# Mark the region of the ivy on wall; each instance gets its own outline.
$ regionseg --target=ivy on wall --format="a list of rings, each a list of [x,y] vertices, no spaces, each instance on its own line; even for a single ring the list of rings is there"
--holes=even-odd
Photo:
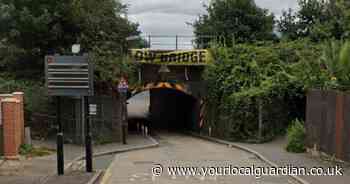
[[[319,59],[322,52],[322,48],[306,40],[301,40],[292,42],[283,42],[276,44],[264,43],[235,45],[229,48],[219,46],[211,48],[215,59],[215,63],[207,67],[204,77],[207,82],[209,87],[208,94],[208,106],[206,116],[206,126],[211,127],[215,136],[232,140],[237,140],[254,141],[261,140],[259,136],[259,114],[263,123],[262,132],[262,140],[267,140],[279,134],[284,132],[289,123],[296,118],[304,118],[305,100],[305,90],[311,87],[324,87],[327,82],[331,80],[331,76],[326,72],[322,70]]]

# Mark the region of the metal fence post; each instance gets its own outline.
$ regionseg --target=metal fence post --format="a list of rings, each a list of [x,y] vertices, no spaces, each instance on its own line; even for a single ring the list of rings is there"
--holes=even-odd
[[[148,43],[150,49],[151,47],[151,35],[149,35],[148,38]]]
[[[122,92],[121,95],[122,99],[121,97],[122,109],[122,140],[123,144],[127,144],[126,138],[127,130],[127,116],[126,97],[126,93]]]
[[[176,50],[178,50],[178,35],[176,35]]]
[[[262,101],[260,99],[258,102],[258,110],[259,116],[258,114],[259,129],[258,138],[259,136],[259,141],[262,142],[263,140],[263,117],[262,113],[263,109]]]

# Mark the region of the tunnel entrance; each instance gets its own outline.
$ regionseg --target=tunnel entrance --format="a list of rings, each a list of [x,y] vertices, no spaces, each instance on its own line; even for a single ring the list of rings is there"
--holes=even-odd
[[[149,118],[150,122],[150,125],[153,130],[170,131],[175,131],[194,130],[198,126],[199,112],[199,103],[197,99],[192,96],[180,91],[173,89],[168,89],[160,88],[158,89],[152,89],[150,92],[150,114]]]

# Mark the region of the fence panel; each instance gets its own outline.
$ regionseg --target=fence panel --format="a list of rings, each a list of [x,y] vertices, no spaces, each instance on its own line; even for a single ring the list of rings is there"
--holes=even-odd
[[[309,148],[314,146],[314,144],[319,145],[321,144],[320,140],[321,134],[321,126],[319,126],[320,122],[324,122],[326,118],[326,107],[324,104],[324,99],[323,101],[324,95],[319,91],[312,90],[308,92],[307,102],[306,123],[306,130],[308,134],[307,135],[306,144]]]
[[[323,104],[325,105],[325,109],[324,109],[326,116],[326,117],[319,123],[324,122],[323,126],[321,126],[321,142],[320,149],[324,152],[331,155],[336,152],[335,145],[336,141],[335,140],[335,130],[336,110],[336,98],[337,94],[335,92],[331,91],[326,91],[328,92],[324,92],[325,96]]]
[[[121,140],[121,122],[120,101],[118,98],[110,96],[94,96],[89,98],[89,104],[96,104],[97,110],[96,115],[90,116],[91,128],[94,141],[98,143],[104,143],[113,141],[117,142]],[[81,98],[62,98],[62,104],[61,108],[63,125],[64,125],[64,132],[66,141],[75,143],[80,144],[84,144],[85,134],[85,122],[81,121],[83,119],[81,110],[82,108]]]
[[[345,160],[350,161],[350,94],[346,94],[344,98],[344,120],[343,137],[342,135],[343,140],[343,144],[344,156]]]
[[[338,158],[344,160],[350,161],[350,112],[350,94],[344,94],[336,91],[332,91],[310,90],[307,95],[307,105],[306,128],[307,136],[306,140],[306,144],[309,148],[313,148],[315,144],[319,150],[330,155],[334,155]]]

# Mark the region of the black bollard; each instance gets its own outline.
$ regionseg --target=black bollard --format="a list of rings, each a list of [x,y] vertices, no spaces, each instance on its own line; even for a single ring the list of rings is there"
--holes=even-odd
[[[89,172],[93,172],[92,155],[92,137],[90,127],[90,120],[89,115],[90,117],[89,107],[89,103],[88,101],[89,97],[84,97],[85,99],[85,122],[86,126],[85,139],[85,145],[86,157],[85,155],[86,163],[86,171]]]
[[[61,119],[60,98],[58,95],[56,98],[56,105],[57,111],[56,118],[58,126],[57,139],[57,167],[58,175],[63,175],[64,173],[64,161],[63,138],[63,129]]]

